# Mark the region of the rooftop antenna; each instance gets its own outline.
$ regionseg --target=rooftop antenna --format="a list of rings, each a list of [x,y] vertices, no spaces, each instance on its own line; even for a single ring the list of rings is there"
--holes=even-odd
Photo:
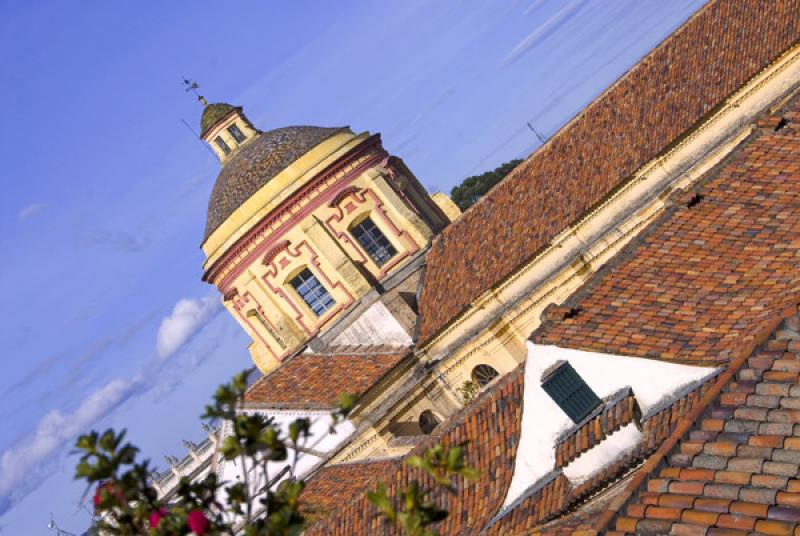
[[[199,85],[196,81],[190,80],[183,76],[183,84],[186,86],[185,91],[194,93],[198,100],[203,106],[207,106],[209,104],[204,97],[198,93]]]
[[[546,143],[546,138],[538,131],[535,128],[529,121],[526,123],[530,130],[534,132],[534,133],[542,144]]]

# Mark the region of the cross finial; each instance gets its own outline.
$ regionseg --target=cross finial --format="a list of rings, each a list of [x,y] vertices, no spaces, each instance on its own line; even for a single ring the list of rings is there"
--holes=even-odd
[[[204,97],[198,93],[199,85],[196,81],[190,80],[184,77],[183,78],[183,83],[186,87],[185,91],[188,92],[190,91],[194,93],[198,100],[203,106],[207,106],[209,104]]]

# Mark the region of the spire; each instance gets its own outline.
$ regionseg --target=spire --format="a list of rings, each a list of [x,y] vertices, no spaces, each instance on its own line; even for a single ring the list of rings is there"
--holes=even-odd
[[[183,77],[183,82],[186,87],[185,91],[194,93],[198,100],[204,107],[208,105],[208,103],[204,97],[198,93],[199,85],[196,81],[193,81]]]

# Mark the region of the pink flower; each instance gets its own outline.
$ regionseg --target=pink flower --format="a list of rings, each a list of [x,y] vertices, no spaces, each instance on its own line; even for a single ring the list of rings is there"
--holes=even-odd
[[[98,483],[95,493],[93,497],[93,502],[96,513],[100,508],[100,504],[106,497],[102,494],[104,493],[113,498],[120,504],[124,504],[125,498],[123,492],[113,481],[109,480],[105,481],[102,481]]]
[[[168,513],[168,512],[165,508],[161,507],[151,513],[149,521],[150,528],[157,528],[161,518],[165,517]]]
[[[187,515],[187,523],[190,530],[198,536],[203,536],[209,528],[209,522],[202,511],[194,510]]]

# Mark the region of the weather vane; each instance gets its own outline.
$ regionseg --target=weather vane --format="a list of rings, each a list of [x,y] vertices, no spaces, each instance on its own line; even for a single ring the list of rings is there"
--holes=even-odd
[[[199,89],[199,84],[195,81],[190,80],[183,76],[183,83],[186,87],[185,91],[194,93],[200,103],[204,106],[208,104],[206,100],[203,96],[199,94],[197,90]]]

